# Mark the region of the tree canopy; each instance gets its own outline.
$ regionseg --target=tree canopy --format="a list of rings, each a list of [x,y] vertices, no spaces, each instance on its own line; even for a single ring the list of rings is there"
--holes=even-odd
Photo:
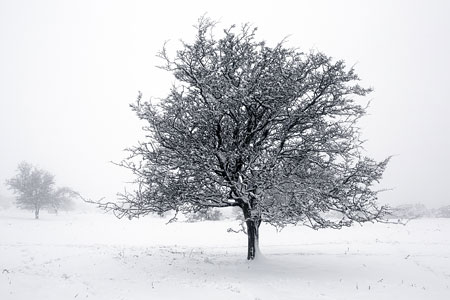
[[[130,157],[121,163],[136,175],[137,189],[133,192],[122,194],[120,203],[109,203],[104,206],[114,210],[118,216],[136,217],[150,213],[163,213],[170,210],[189,212],[208,207],[221,207],[238,206],[243,210],[249,237],[249,259],[253,259],[257,250],[259,225],[262,221],[280,227],[290,224],[302,224],[316,229],[328,227],[339,228],[358,222],[381,220],[387,207],[377,205],[377,191],[372,187],[381,177],[389,159],[378,162],[364,155],[357,120],[365,114],[366,106],[357,102],[372,90],[358,85],[359,79],[353,68],[347,68],[343,60],[335,60],[318,51],[302,52],[281,42],[272,47],[256,39],[256,28],[246,24],[240,27],[231,26],[217,39],[215,32],[216,24],[207,18],[201,18],[196,28],[196,36],[192,43],[184,42],[172,59],[165,47],[159,54],[165,63],[162,68],[174,74],[176,81],[167,97],[156,103],[142,100],[142,94],[132,106],[138,117],[146,122],[145,131],[148,137],[130,150]],[[335,217],[328,217],[331,211]]]

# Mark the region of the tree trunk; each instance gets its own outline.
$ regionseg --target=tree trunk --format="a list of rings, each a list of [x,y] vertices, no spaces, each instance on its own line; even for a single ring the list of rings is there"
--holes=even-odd
[[[257,216],[251,216],[251,211],[247,208],[243,209],[247,227],[248,243],[248,250],[247,259],[250,260],[254,260],[257,256],[259,253],[259,227],[261,223],[261,218]]]
[[[38,206],[35,206],[35,219],[39,219],[39,210],[40,210]]]
[[[254,220],[250,220],[246,221],[247,226],[248,244],[248,251],[247,258],[248,260],[252,260],[256,258],[256,257],[259,253],[259,227],[260,221]]]

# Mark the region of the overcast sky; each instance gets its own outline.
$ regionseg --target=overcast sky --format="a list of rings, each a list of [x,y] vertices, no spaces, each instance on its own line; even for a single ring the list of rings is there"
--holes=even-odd
[[[379,1],[281,1],[126,1],[0,0],[0,194],[10,195],[3,182],[14,175],[18,163],[25,160],[55,173],[57,185],[67,185],[94,199],[105,196],[111,199],[133,178],[128,172],[110,163],[125,158],[124,148],[134,145],[142,135],[141,124],[129,108],[140,90],[145,98],[162,97],[168,92],[173,79],[169,74],[156,68],[160,61],[154,56],[167,39],[174,48],[178,39],[190,40],[195,33],[192,26],[203,13],[220,22],[219,27],[249,22],[258,27],[258,37],[273,44],[288,36],[288,45],[304,50],[315,49],[355,67],[364,85],[376,89],[368,98],[373,103],[361,125],[368,155],[380,160],[390,155],[395,155],[386,172],[381,186],[394,190],[380,194],[380,201],[392,204],[423,202],[430,207],[450,204],[449,184],[450,150],[450,100],[448,95],[450,62],[450,1]]]

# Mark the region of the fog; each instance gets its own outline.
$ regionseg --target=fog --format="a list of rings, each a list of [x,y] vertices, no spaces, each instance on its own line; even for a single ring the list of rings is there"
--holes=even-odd
[[[288,36],[287,44],[305,51],[317,49],[356,68],[363,85],[373,87],[375,91],[367,97],[371,102],[368,116],[360,122],[368,155],[380,160],[394,154],[380,187],[393,189],[380,195],[380,202],[393,204],[422,202],[431,207],[450,204],[448,188],[450,159],[448,86],[450,65],[449,20],[450,3],[445,1],[338,1],[286,1],[156,1],[54,1],[0,1],[0,195],[10,195],[3,182],[14,175],[18,162],[27,161],[56,174],[56,184],[69,186],[92,199],[103,197],[114,199],[115,194],[122,191],[132,177],[127,171],[110,163],[125,158],[124,148],[132,146],[142,137],[141,124],[129,107],[141,90],[145,99],[163,97],[168,91],[174,79],[169,74],[155,67],[161,63],[155,55],[167,39],[174,50],[180,38],[189,39],[194,35],[193,23],[203,14],[220,21],[219,28],[248,21],[258,27],[258,37],[273,44]]]

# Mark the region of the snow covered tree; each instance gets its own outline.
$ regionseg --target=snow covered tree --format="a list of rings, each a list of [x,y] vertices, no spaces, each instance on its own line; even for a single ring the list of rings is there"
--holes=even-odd
[[[364,156],[356,122],[365,112],[365,106],[355,103],[371,91],[356,84],[359,79],[353,68],[347,68],[342,60],[335,61],[322,53],[315,51],[304,53],[288,47],[282,42],[272,47],[255,38],[256,29],[246,24],[239,28],[232,26],[224,31],[220,39],[215,36],[216,23],[202,17],[196,27],[196,37],[192,43],[183,42],[182,47],[172,58],[164,47],[160,54],[164,62],[163,69],[173,73],[176,82],[167,97],[155,104],[142,100],[141,93],[132,108],[144,122],[147,139],[130,149],[130,157],[121,163],[136,175],[137,190],[121,194],[119,203],[103,203],[104,208],[113,210],[118,217],[136,217],[156,212],[160,214],[170,210],[186,213],[209,207],[240,207],[246,222],[248,238],[248,260],[257,256],[260,224],[264,222],[280,227],[290,224],[303,224],[316,229],[320,228],[349,226],[354,222],[382,220],[387,208],[377,205],[377,192],[372,185],[381,179],[388,160],[378,162]],[[336,212],[340,218],[327,218],[327,212]]]
[[[16,176],[6,181],[6,186],[16,194],[16,206],[22,209],[29,209],[34,210],[35,218],[39,220],[39,215],[41,208],[47,207],[51,207],[56,210],[63,205],[66,205],[75,194],[75,193],[67,187],[55,189],[54,175],[53,175],[46,171],[38,168],[26,162],[21,162],[18,167]]]

